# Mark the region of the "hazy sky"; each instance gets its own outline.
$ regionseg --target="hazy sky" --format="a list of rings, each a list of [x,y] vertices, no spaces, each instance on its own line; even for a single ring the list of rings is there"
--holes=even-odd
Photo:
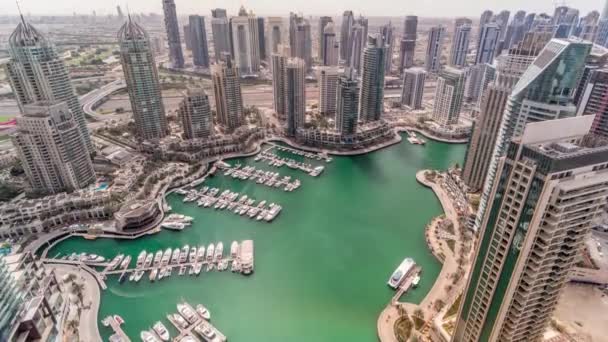
[[[460,16],[477,16],[485,9],[499,10],[503,9],[516,10],[520,9],[538,13],[543,12],[552,13],[555,3],[566,4],[571,7],[578,8],[583,15],[594,9],[600,11],[607,0],[557,0],[425,0],[382,0],[378,1],[368,0],[175,0],[178,13],[210,15],[210,9],[217,7],[227,8],[230,15],[236,14],[238,7],[242,4],[259,15],[278,15],[287,16],[290,10],[308,15],[328,15],[335,16],[341,14],[346,8],[354,11],[356,15],[361,14],[371,16],[401,16],[407,14],[413,14],[421,16],[449,17]],[[162,13],[162,0],[101,1],[81,0],[20,0],[22,10],[33,15],[46,14],[50,15],[54,14],[89,13],[95,9],[98,15],[111,13],[115,14],[115,6],[119,4],[126,12],[127,3],[132,12],[153,12]],[[14,0],[0,0],[0,13],[17,14]]]

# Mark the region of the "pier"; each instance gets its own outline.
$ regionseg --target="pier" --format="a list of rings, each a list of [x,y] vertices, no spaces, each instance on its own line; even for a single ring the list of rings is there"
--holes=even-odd
[[[130,273],[138,271],[146,272],[151,271],[155,269],[161,268],[164,266],[151,266],[147,267],[133,268],[122,269],[118,269],[106,271],[101,272],[102,275],[115,275],[125,273]],[[174,268],[181,268],[182,266],[191,267],[200,264],[204,266],[212,265],[217,266],[218,262],[214,261],[210,261],[204,260],[206,261],[192,262],[188,262],[176,264],[170,264],[164,267],[176,269]],[[238,259],[234,258],[228,257],[227,258],[223,258],[220,260],[230,263]]]
[[[197,321],[191,324],[184,328],[179,324],[175,320],[172,315],[167,315],[167,318],[175,328],[179,331],[179,335],[172,340],[179,341],[183,338],[187,336],[198,336],[202,337],[205,341],[212,342],[223,342],[227,341],[226,336],[222,333],[214,326],[209,322],[205,320],[197,314]],[[209,338],[195,330],[203,329],[201,328],[208,327],[214,334],[214,338]],[[196,332],[196,335],[193,333]]]
[[[245,166],[242,169],[240,163],[233,167],[228,164],[224,169],[224,176],[230,176],[235,179],[244,180],[250,180],[254,181],[258,184],[273,188],[283,188],[283,191],[290,192],[300,187],[301,183],[299,179],[296,179],[292,181],[290,176],[282,176],[277,172],[273,173],[273,172],[261,170],[253,166]]]
[[[400,297],[411,288],[414,279],[420,274],[421,270],[422,270],[420,266],[415,266],[414,268],[407,277],[400,285],[395,294],[392,298],[391,301],[392,304],[397,304],[398,302]]]
[[[310,159],[323,160],[326,162],[331,162],[333,158],[329,157],[326,153],[316,153],[303,151],[295,149],[290,147],[278,145],[273,143],[268,143],[268,144],[277,149],[281,151],[286,151],[291,153],[297,155],[303,156]]]
[[[114,334],[110,337],[109,341],[131,342],[129,341],[131,341],[124,331],[122,330],[121,325],[122,323],[117,320],[118,316],[108,316],[102,320],[102,324],[107,327],[108,326],[110,326],[114,332]]]
[[[303,162],[299,162],[293,159],[289,158],[283,158],[276,155],[270,151],[276,147],[272,146],[262,151],[262,152],[254,158],[254,161],[258,161],[262,160],[267,162],[267,165],[279,168],[285,165],[290,168],[299,170],[311,176],[316,177],[320,175],[324,171],[324,166],[315,166]]]

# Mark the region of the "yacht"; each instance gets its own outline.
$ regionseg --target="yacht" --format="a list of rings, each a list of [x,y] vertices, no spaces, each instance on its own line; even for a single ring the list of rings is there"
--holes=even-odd
[[[207,251],[206,258],[208,262],[212,262],[213,260],[215,248],[213,243],[212,243],[207,247]]]
[[[154,255],[152,253],[148,253],[144,262],[143,267],[145,268],[149,268],[151,266],[153,259]]]
[[[162,267],[158,272],[157,279],[160,281],[164,276],[165,278],[166,268],[167,267]]]
[[[129,265],[132,258],[129,254],[126,258],[124,258],[120,265],[121,270],[122,269],[124,269],[128,268]]]
[[[168,265],[169,262],[171,257],[171,252],[172,252],[171,248],[167,248],[164,252],[161,261],[161,265],[164,266]]]
[[[214,261],[218,262],[222,259],[223,255],[223,243],[221,242],[219,242],[215,248]]]
[[[182,265],[179,270],[179,274],[180,276],[185,274],[187,270],[187,266],[186,265]]]
[[[196,313],[192,307],[187,303],[186,302],[182,302],[182,303],[177,304],[177,309],[181,316],[182,316],[190,323],[195,323],[198,319]]]
[[[196,263],[194,266],[194,274],[198,275],[196,276],[200,275],[202,268],[203,264],[201,263]]]
[[[169,341],[170,337],[169,331],[167,329],[161,321],[159,321],[154,324],[153,329],[158,336],[159,336],[162,341]]]
[[[159,270],[158,268],[154,268],[150,273],[149,278],[149,280],[153,282],[154,281],[155,281]]]
[[[419,275],[416,275],[413,280],[412,283],[412,285],[415,289],[418,285],[420,280],[421,279]]]
[[[233,259],[237,257],[238,255],[239,245],[237,241],[233,241],[231,245],[230,251],[230,255]]]
[[[181,251],[179,259],[179,263],[183,263],[187,261],[189,252],[189,248],[190,249],[188,245],[184,245],[186,246],[183,246]]]
[[[144,249],[139,255],[137,259],[136,266],[137,268],[141,268],[143,265],[146,259],[146,255],[147,255],[146,251]]]
[[[181,231],[182,230],[187,226],[183,223],[177,222],[163,222],[162,224],[161,222],[161,227],[168,229]]]
[[[279,205],[273,203],[273,204],[270,205],[270,209],[264,219],[269,222],[273,220],[280,212],[282,209],[283,208]]]
[[[236,260],[233,260],[231,267],[231,271],[234,272],[240,272],[241,270],[241,265],[239,260],[235,259]]]
[[[113,270],[117,268],[123,259],[124,258],[124,254],[120,254],[116,256],[115,256],[108,266],[107,270]]]
[[[240,254],[241,272],[246,275],[248,275],[252,273],[254,269],[254,248],[252,240],[246,240],[241,243],[240,248]]]
[[[177,314],[173,314],[171,317],[176,324],[183,328],[187,328],[188,327],[188,323],[186,321],[181,315],[176,313]]]
[[[170,264],[177,264],[179,260],[180,255],[180,251],[179,248],[175,248],[172,253],[171,260]]]
[[[387,282],[390,287],[396,290],[416,264],[412,258],[405,258],[393,273]]]
[[[152,333],[148,331],[142,331],[140,334],[140,335],[142,342],[160,342],[160,340]]]
[[[205,247],[201,245],[198,249],[196,259],[197,262],[200,262],[204,260],[205,254]]]
[[[145,272],[141,270],[139,270],[135,272],[134,276],[134,280],[135,282],[139,282],[143,276]]]
[[[197,253],[197,249],[196,247],[192,247],[190,250],[188,261],[191,263],[194,263],[196,260]]]
[[[193,329],[204,338],[207,340],[211,341],[215,339],[216,335],[214,331],[210,328],[208,324],[200,324]]]
[[[162,250],[160,250],[156,252],[154,256],[153,263],[154,266],[157,267],[159,266],[162,260],[163,254]]]

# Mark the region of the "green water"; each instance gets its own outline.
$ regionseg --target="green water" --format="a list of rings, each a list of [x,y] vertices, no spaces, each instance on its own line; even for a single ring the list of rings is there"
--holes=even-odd
[[[193,303],[202,303],[210,309],[213,323],[232,341],[376,341],[376,318],[393,294],[385,283],[393,271],[405,256],[412,257],[423,269],[422,279],[418,288],[407,294],[405,300],[419,302],[429,290],[439,273],[440,265],[426,248],[423,229],[431,218],[441,213],[439,202],[431,191],[418,184],[415,179],[416,170],[427,168],[443,169],[456,162],[462,163],[465,146],[449,145],[429,141],[424,147],[403,143],[368,155],[355,157],[335,157],[320,177],[314,178],[283,166],[280,172],[302,180],[301,188],[291,193],[245,181],[240,181],[218,175],[205,184],[244,193],[252,197],[282,204],[283,210],[273,223],[258,222],[226,212],[197,207],[195,203],[182,203],[180,195],[169,195],[168,200],[174,211],[195,217],[193,226],[181,232],[164,231],[156,235],[131,241],[69,239],[56,247],[48,255],[85,251],[111,257],[119,253],[128,253],[135,257],[143,249],[150,251],[187,244],[191,246],[223,241],[226,251],[233,240],[253,239],[255,246],[255,273],[249,277],[226,272],[202,273],[200,277],[178,276],[175,269],[171,278],[150,284],[146,275],[140,283],[118,284],[116,276],[108,278],[108,290],[102,293],[100,319],[109,314],[120,314],[126,321],[123,329],[135,340],[139,340],[139,332],[161,319],[169,326],[165,313],[176,312],[175,305],[181,298]],[[274,169],[249,157],[239,162],[267,169]],[[100,325],[102,336],[108,338],[110,330]]]

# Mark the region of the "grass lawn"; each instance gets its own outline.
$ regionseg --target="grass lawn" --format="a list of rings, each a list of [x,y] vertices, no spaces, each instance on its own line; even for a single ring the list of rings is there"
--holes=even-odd
[[[0,122],[3,122],[11,120],[14,116],[10,115],[0,115]]]

